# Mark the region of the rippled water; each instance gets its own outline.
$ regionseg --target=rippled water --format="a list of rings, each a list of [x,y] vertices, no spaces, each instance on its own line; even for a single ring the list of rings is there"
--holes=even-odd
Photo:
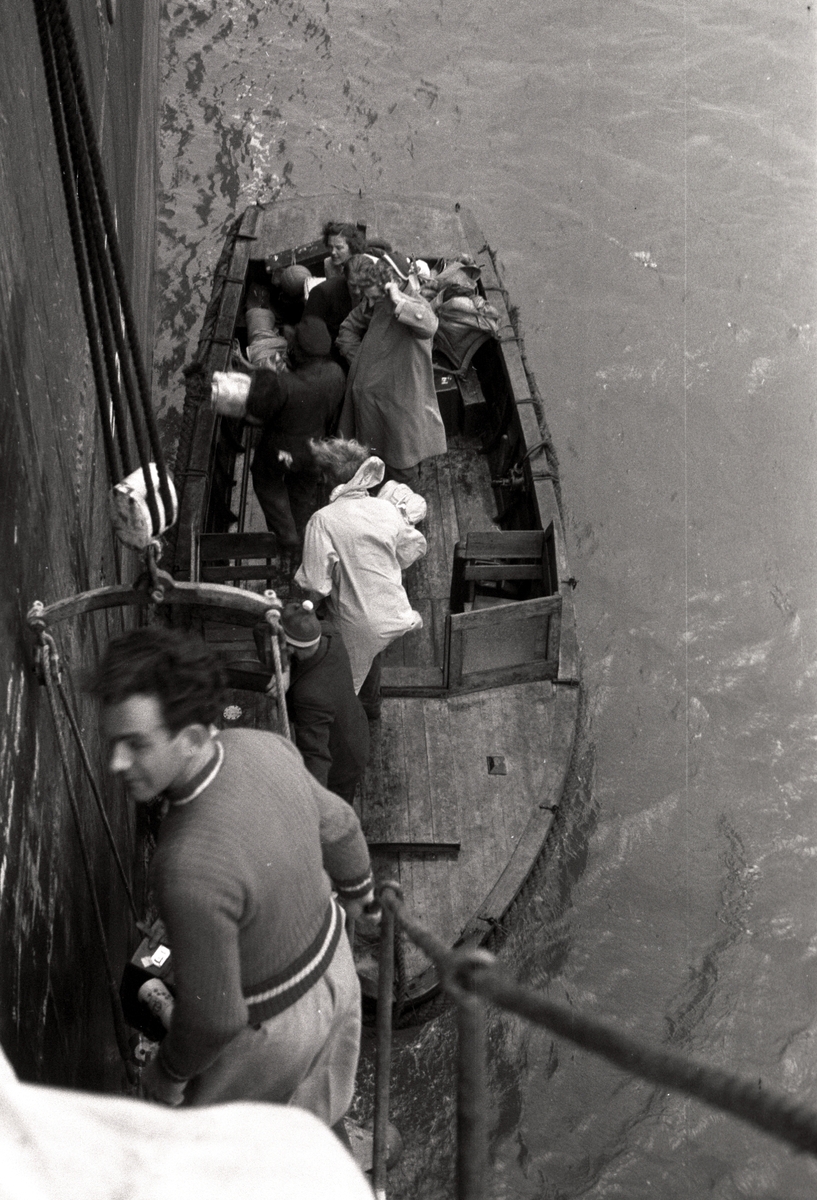
[[[333,216],[348,192],[431,193],[468,203],[503,260],[560,455],[588,707],[570,835],[561,846],[561,867],[542,880],[503,953],[517,971],[589,1013],[796,1095],[817,1108],[817,969],[815,780],[817,636],[815,529],[815,39],[812,6],[769,0],[617,0],[503,4],[480,0],[417,3],[200,1],[165,6],[161,224],[162,316],[155,373],[169,439],[178,421],[179,370],[192,351],[225,227],[235,212],[259,197],[334,192]],[[510,1197],[806,1198],[817,1193],[815,1164],[694,1103],[630,1080],[580,1053],[500,1017],[492,1024],[495,1194]],[[448,1096],[422,1055],[448,1041],[444,1025],[410,1038],[404,1057],[413,1084],[400,1101],[408,1130],[420,1132],[396,1184],[407,1197],[445,1194]]]

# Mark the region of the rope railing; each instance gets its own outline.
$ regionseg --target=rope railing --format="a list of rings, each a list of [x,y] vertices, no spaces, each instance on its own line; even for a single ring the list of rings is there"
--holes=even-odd
[[[458,1129],[457,1176],[457,1200],[482,1200],[486,1193],[487,1099],[484,1076],[485,1062],[482,1001],[516,1014],[639,1078],[683,1093],[754,1126],[797,1150],[817,1155],[817,1113],[782,1093],[767,1089],[759,1092],[756,1080],[749,1081],[724,1070],[691,1060],[676,1052],[646,1044],[597,1019],[583,1015],[510,978],[491,953],[473,946],[451,949],[417,923],[405,907],[398,884],[389,882],[379,885],[377,896],[383,909],[436,966],[442,988],[457,1005],[459,1030],[457,1123]]]

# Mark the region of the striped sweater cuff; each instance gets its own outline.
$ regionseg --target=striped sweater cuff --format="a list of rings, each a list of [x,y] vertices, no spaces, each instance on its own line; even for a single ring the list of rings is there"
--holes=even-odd
[[[368,870],[365,874],[350,880],[342,880],[333,879],[333,883],[339,896],[344,899],[353,900],[361,899],[374,888],[374,881],[372,871]]]

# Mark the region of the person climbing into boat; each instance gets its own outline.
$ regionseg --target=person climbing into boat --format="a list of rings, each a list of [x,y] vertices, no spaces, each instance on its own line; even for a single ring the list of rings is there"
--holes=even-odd
[[[276,534],[283,555],[299,556],[307,521],[317,507],[320,472],[313,460],[310,439],[321,439],[331,430],[342,401],[346,381],[341,367],[330,359],[331,339],[325,323],[316,316],[305,316],[296,327],[288,355],[291,369],[281,372],[259,368],[250,375],[225,373],[238,384],[238,398],[223,396],[219,388],[213,399],[217,412],[262,424],[262,433],[251,464],[253,486],[269,530]]]
[[[340,634],[327,623],[321,624],[316,617],[313,602],[307,601],[290,601],[281,609],[280,624],[289,652],[289,684],[286,700],[290,722],[296,744],[310,773],[324,786],[351,804],[367,764],[369,748],[369,728],[366,714],[354,688],[349,657]]]
[[[351,223],[329,220],[324,225],[322,232],[323,241],[329,252],[324,261],[324,275],[327,280],[342,277],[342,269],[350,256],[361,254],[366,248],[366,231]]]
[[[370,720],[380,716],[380,681],[381,653],[395,639],[423,625],[421,615],[412,608],[402,582],[402,571],[427,553],[426,540],[394,502],[369,493],[384,480],[384,462],[355,440],[336,438],[313,444],[314,458],[332,489],[328,503],[311,517],[306,528],[302,563],[295,576],[295,584],[311,592],[316,605],[325,596],[328,616],[337,627],[348,652],[355,689]]]
[[[362,289],[365,298],[345,319],[338,332],[337,347],[351,364],[338,432],[370,445],[386,464],[387,476],[418,490],[420,461],[446,452],[446,438],[435,390],[432,362],[432,339],[439,323],[429,303],[410,282],[410,264],[406,257],[391,251],[376,262],[363,264],[352,273],[354,283]]]
[[[109,769],[123,781],[130,799],[141,804],[161,795],[169,802],[150,869],[150,884],[173,958],[175,1005],[170,1028],[142,1077],[147,1097],[171,1105],[200,1106],[236,1100],[270,1101],[303,1107],[337,1130],[352,1099],[360,1036],[360,993],[348,939],[344,934],[344,912],[357,918],[374,895],[368,850],[355,811],[308,773],[294,744],[275,733],[236,727],[219,733],[222,674],[217,657],[201,639],[159,625],[130,631],[110,642],[89,685],[102,705],[101,726],[109,748]]]

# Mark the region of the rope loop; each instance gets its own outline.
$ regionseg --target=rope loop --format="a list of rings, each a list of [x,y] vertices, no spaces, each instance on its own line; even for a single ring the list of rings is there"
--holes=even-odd
[[[381,904],[387,903],[389,898],[386,894],[388,892],[394,893],[392,899],[400,905],[404,902],[403,892],[401,886],[398,882],[391,880],[385,880],[376,885],[375,890],[376,900]],[[397,916],[400,916],[393,902],[390,906]]]
[[[467,1002],[473,998],[478,990],[477,978],[496,967],[496,957],[488,951],[478,946],[464,946],[452,950],[446,961],[441,965],[440,979],[442,987],[453,1000],[459,1004]]]
[[[38,644],[37,653],[37,661],[41,682],[47,684],[52,681],[61,684],[62,680],[62,667],[60,655],[54,638],[42,622],[37,629]]]

